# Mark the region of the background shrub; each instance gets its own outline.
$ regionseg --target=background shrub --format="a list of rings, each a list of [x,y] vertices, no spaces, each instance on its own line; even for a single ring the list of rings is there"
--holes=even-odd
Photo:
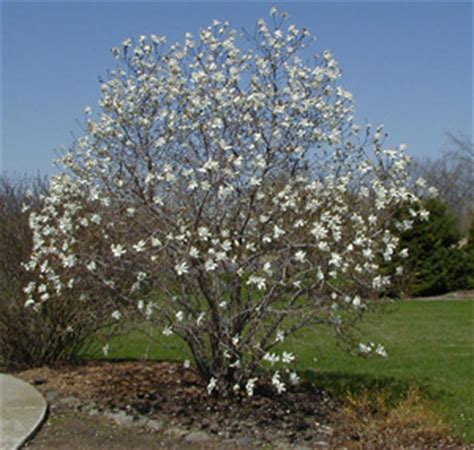
[[[469,289],[474,289],[474,222],[470,228],[468,233],[467,242],[465,247],[463,247],[463,251],[465,256],[467,268],[467,274],[466,287]]]
[[[461,234],[458,228],[456,219],[449,211],[446,203],[439,199],[426,199],[424,207],[430,214],[428,220],[424,221],[416,220],[412,229],[400,233],[401,248],[408,248],[408,258],[404,261],[397,260],[389,266],[393,269],[397,265],[402,263],[404,267],[404,274],[399,284],[394,286],[395,294],[402,295],[422,296],[443,294],[451,291],[469,288],[469,277],[472,277],[472,270],[469,266],[469,257],[469,251],[467,247],[463,248],[461,244]]]
[[[48,183],[46,178],[38,176],[34,177],[9,177],[3,174],[0,178],[0,367],[4,369],[16,369],[51,364],[76,358],[87,340],[95,331],[104,326],[111,313],[100,301],[95,302],[95,308],[85,310],[72,291],[66,296],[56,298],[36,310],[24,307],[27,297],[24,290],[32,276],[26,271],[22,263],[28,260],[32,247],[32,235],[28,222],[29,212],[23,207],[28,202],[30,210],[37,210],[42,203],[43,195],[48,191]]]

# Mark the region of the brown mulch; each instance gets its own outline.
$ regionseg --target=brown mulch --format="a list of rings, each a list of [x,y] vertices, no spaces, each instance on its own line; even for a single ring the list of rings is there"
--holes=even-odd
[[[85,401],[93,401],[98,408],[104,410],[119,409],[165,421],[168,427],[180,427],[186,429],[199,429],[221,438],[243,439],[243,441],[260,443],[280,441],[288,444],[298,442],[326,442],[330,433],[327,427],[331,413],[336,410],[336,402],[322,391],[303,387],[295,388],[280,397],[271,389],[263,387],[257,395],[237,399],[217,399],[207,394],[203,380],[191,369],[186,369],[180,364],[164,362],[94,362],[79,366],[65,366],[60,369],[41,368],[23,372],[18,376],[35,385],[46,394],[53,391],[65,395],[71,395]]]
[[[281,448],[289,448],[299,445],[303,448],[367,448],[380,449],[401,448],[410,443],[410,422],[404,423],[403,440],[396,441],[398,433],[389,433],[379,432],[365,433],[366,421],[377,422],[355,411],[354,426],[348,423],[348,415],[341,414],[345,407],[343,401],[332,397],[325,392],[307,385],[293,387],[286,393],[278,396],[271,387],[261,386],[254,396],[240,399],[218,399],[208,395],[203,381],[196,372],[177,363],[144,361],[146,362],[89,362],[79,365],[66,365],[56,369],[44,368],[27,370],[16,375],[37,387],[49,399],[52,406],[48,423],[32,441],[27,448],[65,449],[192,448],[259,448],[266,445]],[[101,415],[91,417],[83,405],[93,405],[98,411],[125,410],[130,414],[157,420],[165,425],[159,433],[113,425]],[[416,423],[416,444],[426,448],[470,448],[447,432],[419,434],[420,423]],[[183,436],[172,438],[165,431],[172,429],[205,431],[212,439],[204,444],[188,444],[182,440]],[[79,399],[82,404],[74,409],[56,401],[69,396]],[[377,427],[386,427],[383,421]]]

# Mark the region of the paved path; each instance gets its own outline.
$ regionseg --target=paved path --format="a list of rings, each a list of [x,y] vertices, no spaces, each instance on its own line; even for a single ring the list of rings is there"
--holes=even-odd
[[[34,387],[23,381],[10,375],[0,374],[0,450],[10,450],[19,448],[32,433],[38,428],[45,416],[47,408],[47,404],[44,398]]]

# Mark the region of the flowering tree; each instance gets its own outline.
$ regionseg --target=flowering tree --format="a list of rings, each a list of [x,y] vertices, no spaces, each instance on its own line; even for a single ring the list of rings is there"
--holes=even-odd
[[[283,368],[295,359],[291,353],[275,351],[274,346],[299,329],[327,323],[343,334],[346,323],[362,313],[391,280],[379,274],[379,265],[399,252],[397,239],[388,231],[398,206],[410,204],[413,217],[422,214],[416,196],[408,190],[404,148],[384,149],[382,127],[360,129],[353,121],[353,96],[338,84],[342,72],[329,50],[309,63],[303,62],[302,51],[313,39],[307,30],[284,26],[286,15],[271,9],[272,26],[259,19],[255,33],[238,46],[240,35],[218,20],[201,31],[197,39],[186,33],[184,44],[167,45],[164,37],[142,35],[135,44],[127,38],[121,47],[112,49],[117,64],[101,87],[100,115],[95,119],[86,107],[86,132],[62,158],[63,173],[54,178],[46,209],[31,218],[35,237],[35,249],[28,267],[39,274],[36,282],[30,286],[28,304],[38,308],[52,295],[67,295],[67,286],[83,289],[85,297],[100,286],[116,304],[113,317],[118,320],[132,308],[161,329],[164,335],[176,334],[188,344],[200,373],[208,380],[208,391],[253,393],[257,378],[254,372],[264,360],[281,368],[273,371],[272,381],[278,392],[284,391],[287,380],[296,381],[298,375]],[[371,352],[372,346],[361,345],[361,352]],[[397,225],[410,228],[411,219]]]

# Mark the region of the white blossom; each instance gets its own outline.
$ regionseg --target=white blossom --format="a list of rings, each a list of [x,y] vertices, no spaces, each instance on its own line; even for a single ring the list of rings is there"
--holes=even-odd
[[[257,276],[251,275],[248,280],[247,283],[247,285],[256,285],[257,289],[260,290],[265,290],[266,286],[266,282],[265,278]]]
[[[167,326],[165,327],[164,328],[162,334],[167,337],[168,337],[173,334],[173,332],[172,327],[168,326]]]
[[[380,344],[378,344],[375,351],[376,353],[377,354],[382,357],[388,357],[388,355],[384,347]]]
[[[245,389],[248,396],[252,396],[254,395],[254,391],[257,380],[257,378],[249,378],[245,386]]]
[[[272,377],[272,383],[275,387],[278,393],[279,394],[280,394],[286,391],[286,388],[284,383],[282,382],[281,377],[279,371],[276,371]]]
[[[274,353],[266,353],[263,358],[266,361],[270,362],[272,366],[278,362],[280,361],[280,356],[279,356]]]
[[[294,361],[295,357],[293,353],[291,353],[284,351],[281,358],[282,362],[286,364],[289,364]]]
[[[210,394],[216,389],[217,385],[217,379],[213,377],[209,380],[209,382],[207,386],[207,390],[208,394]]]
[[[138,253],[140,253],[144,251],[145,250],[145,246],[146,244],[144,240],[141,240],[137,242],[137,243],[133,245],[133,249]]]
[[[217,267],[217,263],[215,261],[211,260],[207,260],[205,263],[205,268],[206,272],[210,272],[214,271]]]
[[[300,250],[295,253],[295,257],[294,255],[296,261],[301,263],[305,262],[306,258],[306,252]]]
[[[189,273],[189,267],[187,263],[186,262],[183,262],[176,264],[174,268],[176,273],[179,275],[177,276],[181,276],[185,274]]]
[[[298,385],[300,382],[300,378],[297,374],[296,372],[292,371],[291,373],[290,371],[289,377],[290,383],[293,385]]]
[[[123,245],[119,244],[114,245],[113,243],[111,246],[112,253],[114,257],[119,258],[123,256],[126,252],[126,250]]]

